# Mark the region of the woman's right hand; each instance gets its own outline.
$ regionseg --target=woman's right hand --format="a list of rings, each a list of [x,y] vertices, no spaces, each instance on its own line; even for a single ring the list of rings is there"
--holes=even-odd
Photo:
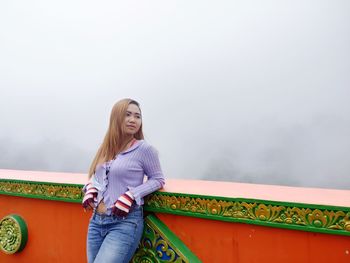
[[[88,210],[96,208],[95,207],[95,201],[97,201],[97,189],[90,183],[88,183],[84,188],[86,191],[83,198],[82,205],[84,209],[84,210]]]

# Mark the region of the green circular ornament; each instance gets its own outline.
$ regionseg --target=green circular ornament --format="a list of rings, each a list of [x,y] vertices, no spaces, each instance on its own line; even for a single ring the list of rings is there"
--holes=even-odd
[[[1,219],[0,224],[0,250],[7,254],[13,254],[19,252],[24,249],[27,242],[28,234],[27,227],[25,222],[20,216],[16,215],[8,215]]]

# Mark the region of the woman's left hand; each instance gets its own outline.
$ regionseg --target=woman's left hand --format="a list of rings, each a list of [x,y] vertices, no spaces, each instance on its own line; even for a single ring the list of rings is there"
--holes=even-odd
[[[127,192],[120,196],[115,203],[112,209],[112,213],[115,215],[123,217],[126,217],[130,211],[130,209],[134,201],[134,198],[130,191],[127,191]]]

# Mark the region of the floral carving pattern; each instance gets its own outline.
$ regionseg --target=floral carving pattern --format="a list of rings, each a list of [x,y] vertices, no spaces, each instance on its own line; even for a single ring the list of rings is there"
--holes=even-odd
[[[245,201],[229,200],[220,200],[220,197],[203,198],[187,196],[183,196],[180,194],[172,194],[156,193],[147,197],[146,204],[147,211],[171,213],[192,216],[196,216],[234,222],[243,222],[264,225],[265,223],[271,226],[293,228],[294,225],[298,230],[303,230],[336,234],[350,235],[350,212],[346,211],[315,208],[307,208],[290,205],[268,204],[270,202],[253,200],[252,202]]]
[[[27,240],[27,228],[25,223],[22,218],[16,215],[11,215],[3,218],[0,222],[0,250],[7,254],[13,254],[19,252],[23,249],[26,244]]]
[[[37,198],[70,201],[80,202],[83,195],[82,190],[82,186],[67,185],[59,184],[42,183],[30,182],[12,182],[0,181],[0,194],[18,195],[21,196]]]
[[[136,252],[131,262],[134,263],[187,263],[190,261],[178,251],[176,247],[172,245],[170,241],[166,238],[164,234],[156,225],[146,218],[145,222],[144,231],[139,247]],[[196,262],[200,262],[198,259]]]

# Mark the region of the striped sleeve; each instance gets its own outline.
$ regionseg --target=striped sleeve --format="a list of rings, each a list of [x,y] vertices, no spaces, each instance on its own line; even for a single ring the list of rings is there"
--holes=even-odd
[[[138,186],[133,188],[128,188],[134,197],[137,204],[141,206],[141,199],[145,196],[149,194],[162,188],[165,183],[164,175],[161,169],[160,163],[157,151],[151,146],[148,144],[143,153],[142,160],[143,167],[145,175],[149,179],[142,184]]]

